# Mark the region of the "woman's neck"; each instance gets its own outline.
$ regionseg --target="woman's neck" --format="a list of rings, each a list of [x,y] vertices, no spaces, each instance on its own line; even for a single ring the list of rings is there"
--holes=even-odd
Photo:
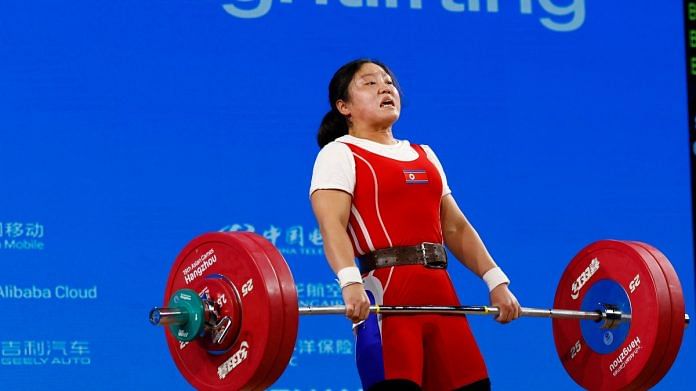
[[[365,139],[376,142],[381,144],[390,145],[396,144],[396,140],[393,136],[391,126],[384,128],[374,128],[368,129],[353,127],[349,128],[349,135],[353,136],[358,138]]]

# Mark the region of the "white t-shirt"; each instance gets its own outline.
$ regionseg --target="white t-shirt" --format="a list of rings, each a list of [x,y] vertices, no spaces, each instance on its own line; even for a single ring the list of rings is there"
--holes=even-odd
[[[345,143],[353,144],[370,152],[399,161],[415,161],[418,157],[418,153],[407,140],[397,140],[397,144],[387,145],[349,135],[345,135],[326,145],[321,149],[315,161],[309,194],[320,189],[338,189],[353,195],[356,179],[355,163],[351,150]],[[426,145],[421,145],[427,157],[435,166],[439,172],[442,179],[443,189],[442,197],[451,193],[443,168],[437,157],[430,147]]]

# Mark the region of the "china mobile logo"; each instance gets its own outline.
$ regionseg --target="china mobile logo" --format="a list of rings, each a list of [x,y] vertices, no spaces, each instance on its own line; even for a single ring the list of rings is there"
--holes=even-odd
[[[11,250],[44,250],[45,246],[44,238],[45,234],[45,226],[37,222],[28,222],[6,221],[0,223],[0,250],[4,249]]]
[[[512,9],[514,7],[519,9],[520,14],[527,15],[542,14],[539,20],[542,25],[552,31],[567,32],[579,29],[585,21],[585,0],[574,0],[570,1],[566,0],[506,0],[502,7]],[[355,8],[407,8],[413,10],[422,10],[424,2],[429,7],[436,6],[453,13],[476,12],[498,13],[500,9],[499,0],[435,0],[426,2],[421,0],[314,0],[315,5],[326,6],[331,1],[346,7]],[[247,19],[260,18],[269,13],[274,2],[289,5],[293,4],[293,0],[235,0],[222,5],[225,11],[234,16]],[[310,0],[297,0],[301,1],[312,1]]]

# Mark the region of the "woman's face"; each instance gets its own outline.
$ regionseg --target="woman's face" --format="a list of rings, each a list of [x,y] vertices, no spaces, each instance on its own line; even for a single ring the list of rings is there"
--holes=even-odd
[[[399,118],[401,105],[399,94],[390,76],[379,66],[373,63],[364,63],[353,78],[348,90],[348,101],[340,100],[336,103],[338,110],[349,119],[353,127],[389,127]]]

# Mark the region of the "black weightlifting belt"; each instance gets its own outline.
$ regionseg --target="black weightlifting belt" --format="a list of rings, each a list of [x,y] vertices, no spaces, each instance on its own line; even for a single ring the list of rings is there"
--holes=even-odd
[[[377,250],[359,257],[360,272],[364,274],[373,270],[386,267],[405,265],[423,265],[428,268],[445,269],[447,266],[447,257],[445,249],[441,244],[425,242],[414,246],[405,246],[386,248]]]

